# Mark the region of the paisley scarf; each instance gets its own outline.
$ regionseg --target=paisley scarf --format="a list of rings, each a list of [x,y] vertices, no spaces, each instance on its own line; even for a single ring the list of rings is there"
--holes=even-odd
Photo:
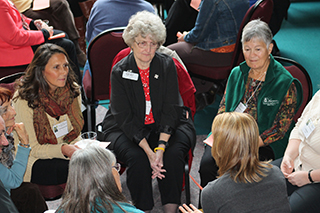
[[[67,84],[66,86],[61,88],[57,88],[53,94],[45,94],[41,87],[39,90],[39,95],[40,99],[39,102],[34,102],[39,106],[34,109],[33,120],[34,127],[38,142],[41,144],[57,144],[58,142],[56,137],[53,131],[46,114],[47,113],[52,117],[59,119],[59,115],[60,116],[67,114],[74,129],[64,136],[63,141],[67,143],[71,142],[78,137],[82,129],[84,122],[81,110],[77,99],[73,97],[70,89],[70,85]]]

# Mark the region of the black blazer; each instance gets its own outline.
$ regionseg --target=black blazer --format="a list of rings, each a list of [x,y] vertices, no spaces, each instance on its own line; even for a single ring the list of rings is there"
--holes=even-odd
[[[139,143],[151,130],[144,124],[146,103],[142,83],[140,78],[139,71],[134,58],[133,52],[116,64],[113,68],[111,76],[111,103],[108,111],[103,123],[104,134],[108,141],[114,141],[123,133],[134,142]],[[154,57],[150,65],[150,73],[149,77],[150,95],[155,125],[160,132],[171,134],[181,125],[181,117],[184,112],[181,108],[183,103],[179,93],[177,74],[174,62],[170,56],[156,52]],[[123,71],[131,72],[138,75],[138,80],[131,80],[123,78]],[[191,129],[194,128],[192,123]]]

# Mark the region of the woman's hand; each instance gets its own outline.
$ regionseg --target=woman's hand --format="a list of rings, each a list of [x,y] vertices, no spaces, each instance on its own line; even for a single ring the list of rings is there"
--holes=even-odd
[[[181,205],[183,206],[179,206],[179,210],[183,213],[201,213],[203,212],[198,209],[192,204],[190,204],[190,207],[193,209],[191,209],[185,204]]]
[[[289,157],[288,155],[284,155],[280,168],[285,177],[288,178],[289,175],[292,174],[294,166],[294,160]]]
[[[17,133],[18,136],[21,143],[27,145],[29,144],[29,138],[27,132],[23,123],[15,123],[15,126],[14,124],[13,128]]]
[[[165,178],[165,175],[161,173],[164,172],[166,172],[166,170],[162,169],[163,165],[163,155],[164,151],[162,150],[157,150],[155,154],[155,159],[152,163],[150,162],[152,170],[153,168],[152,177],[153,179],[157,177],[160,179]]]
[[[185,41],[184,38],[186,34],[187,36],[188,32],[184,31],[183,33],[179,32],[176,34],[180,36],[177,38],[178,42],[182,42]]]
[[[49,33],[51,37],[53,34],[53,28],[52,26],[48,26],[46,23],[39,19],[35,20],[34,19],[34,23],[39,30],[44,29],[46,29]]]
[[[74,145],[71,145],[65,144],[61,146],[61,148],[62,154],[70,158],[71,158],[71,157],[76,150],[80,149],[80,148]]]
[[[308,178],[308,171],[296,171],[298,172],[293,172],[293,173],[287,176],[288,181],[293,185],[295,185],[299,187],[301,187],[305,185],[310,183],[310,182]]]

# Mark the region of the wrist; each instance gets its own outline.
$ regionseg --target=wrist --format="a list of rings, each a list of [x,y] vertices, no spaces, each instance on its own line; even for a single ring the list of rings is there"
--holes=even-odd
[[[311,173],[313,170],[314,169],[310,169],[308,172],[308,178],[310,182],[310,183],[314,183],[313,179],[312,178]]]
[[[24,144],[26,143],[19,142],[19,145],[26,148],[29,148],[31,146],[28,144]]]
[[[159,146],[155,148],[154,151],[155,152],[161,151],[164,152],[165,150],[165,148]]]

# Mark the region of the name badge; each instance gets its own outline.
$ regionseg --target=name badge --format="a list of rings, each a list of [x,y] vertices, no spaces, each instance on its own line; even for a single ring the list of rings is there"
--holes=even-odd
[[[57,138],[61,137],[69,133],[67,123],[67,121],[64,121],[60,123],[53,126],[53,131],[56,137]]]
[[[247,106],[241,102],[240,102],[236,109],[233,111],[238,112],[242,113],[246,110]]]
[[[315,128],[315,127],[312,121],[310,120],[312,119],[308,119],[308,120],[304,126],[301,128],[303,129],[301,129],[305,137],[308,138]]]
[[[149,115],[151,111],[151,101],[146,101],[146,115]]]
[[[122,78],[126,79],[131,80],[137,81],[139,76],[137,73],[134,73],[130,71],[124,71],[122,75]]]

